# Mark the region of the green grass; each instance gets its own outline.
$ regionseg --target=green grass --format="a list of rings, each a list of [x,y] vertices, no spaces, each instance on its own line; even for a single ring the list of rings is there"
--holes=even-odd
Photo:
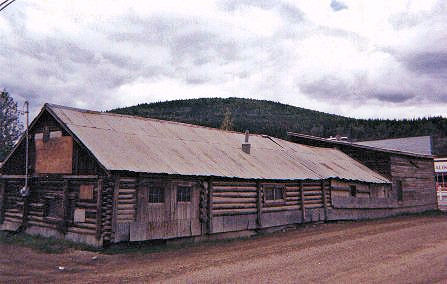
[[[98,251],[95,248],[84,244],[80,244],[64,240],[53,238],[49,238],[38,236],[33,236],[23,233],[16,233],[10,232],[0,231],[0,244],[5,244],[16,245],[30,248],[41,252],[48,253],[52,254],[63,253],[70,249],[82,250],[93,251]]]
[[[197,247],[199,246],[204,247],[228,243],[235,241],[247,240],[259,237],[265,237],[265,233],[249,237],[232,238],[228,239],[212,240],[205,240],[198,242],[187,241],[178,243],[167,243],[163,240],[134,242],[126,242],[115,244],[102,249],[98,249],[87,245],[59,239],[36,236],[32,236],[24,233],[16,233],[0,231],[0,244],[7,244],[28,247],[34,250],[46,253],[54,254],[63,253],[72,249],[76,250],[93,251],[111,255],[116,254],[146,254],[170,251],[179,250],[186,248]],[[337,221],[324,223],[339,223],[372,222],[378,222],[383,219],[394,218],[401,216],[447,216],[447,212],[442,212],[437,210],[418,213],[406,213],[396,216],[367,220]],[[300,225],[305,227],[310,225],[314,225],[314,222]]]

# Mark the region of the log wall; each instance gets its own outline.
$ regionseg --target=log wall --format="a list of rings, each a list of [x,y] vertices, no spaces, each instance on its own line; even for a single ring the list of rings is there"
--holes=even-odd
[[[105,239],[110,239],[111,206],[107,205],[111,199],[110,189],[103,189],[102,183],[96,178],[83,178],[65,179],[60,177],[52,178],[33,178],[29,179],[30,195],[26,198],[20,196],[19,191],[24,184],[23,179],[0,179],[5,186],[3,207],[4,217],[1,223],[1,229],[10,230],[15,230],[20,227],[28,233],[64,238],[78,242],[85,242],[96,246],[101,245],[104,237],[108,235]],[[92,189],[92,196],[88,199],[83,199],[79,196],[81,186],[86,186]],[[74,215],[79,213],[83,216],[82,220],[76,220]]]

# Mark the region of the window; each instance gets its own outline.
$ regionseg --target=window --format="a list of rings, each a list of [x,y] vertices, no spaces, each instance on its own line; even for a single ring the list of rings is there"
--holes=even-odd
[[[93,200],[93,193],[94,185],[92,184],[84,184],[80,186],[80,188],[79,199],[84,200]]]
[[[50,131],[48,126],[45,126],[43,129],[43,142],[45,143],[49,141],[50,137]]]
[[[264,189],[264,197],[265,201],[274,201],[283,200],[284,198],[284,188],[282,187],[269,187]]]
[[[164,203],[164,189],[160,187],[150,187],[148,191],[148,202],[151,203]]]
[[[48,197],[46,200],[46,210],[45,215],[46,217],[62,219],[64,215],[64,209],[62,199],[54,196],[55,197]]]
[[[357,190],[355,185],[350,185],[350,194],[352,197],[356,197],[357,193]]]
[[[190,202],[191,200],[191,187],[189,186],[178,186],[177,189],[177,202]]]

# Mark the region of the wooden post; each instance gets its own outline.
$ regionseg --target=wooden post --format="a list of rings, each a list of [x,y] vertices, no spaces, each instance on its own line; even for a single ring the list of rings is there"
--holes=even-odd
[[[112,205],[112,232],[113,236],[112,239],[115,239],[117,228],[117,219],[118,199],[119,195],[120,177],[118,176],[116,176],[114,180],[114,187]]]
[[[62,232],[65,234],[67,230],[68,224],[68,217],[70,216],[69,207],[69,202],[68,195],[69,191],[68,180],[66,179],[64,179],[63,190],[63,199],[64,213],[63,220],[61,228]]]
[[[97,197],[96,216],[96,239],[99,240],[100,240],[101,236],[102,226],[102,198],[103,182],[102,178],[100,178],[98,179],[97,188]]]
[[[262,227],[262,188],[259,181],[256,182],[257,194],[257,225],[260,227]]]
[[[0,224],[2,224],[4,220],[5,203],[6,197],[6,180],[2,179],[1,181],[0,179]]]
[[[30,194],[28,194],[28,196],[23,197],[23,205],[22,218],[22,222],[21,229],[24,230],[25,230],[27,226],[28,218],[29,204]],[[32,185],[28,184],[29,190],[30,193],[31,191],[31,186]]]
[[[327,210],[326,197],[326,193],[324,184],[325,184],[324,180],[322,180],[321,183],[322,196],[323,200],[324,214],[324,221],[327,221],[327,214],[328,216]]]
[[[305,213],[304,195],[303,186],[303,182],[301,179],[299,182],[299,187],[301,199],[301,203],[302,219],[302,223],[304,223],[306,222],[305,219],[306,218]]]
[[[208,182],[208,216],[208,233],[212,233],[213,231],[213,186],[212,179],[209,179]]]

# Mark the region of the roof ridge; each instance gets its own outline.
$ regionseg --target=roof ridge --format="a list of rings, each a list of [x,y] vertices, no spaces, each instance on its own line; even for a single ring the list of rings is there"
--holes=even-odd
[[[56,104],[46,103],[43,105],[52,108],[57,108],[64,109],[86,113],[101,115],[120,117],[124,117],[143,120],[154,121],[163,123],[167,123],[177,125],[181,125],[189,127],[198,128],[208,129],[216,131],[239,134],[244,135],[244,133],[239,131],[227,130],[206,126],[188,123],[169,120],[165,120],[156,118],[146,117],[134,115],[122,114],[109,112],[97,111],[65,106]],[[259,136],[263,138],[267,138],[271,136],[264,134],[250,133],[251,136]],[[284,140],[276,137],[274,138]]]

